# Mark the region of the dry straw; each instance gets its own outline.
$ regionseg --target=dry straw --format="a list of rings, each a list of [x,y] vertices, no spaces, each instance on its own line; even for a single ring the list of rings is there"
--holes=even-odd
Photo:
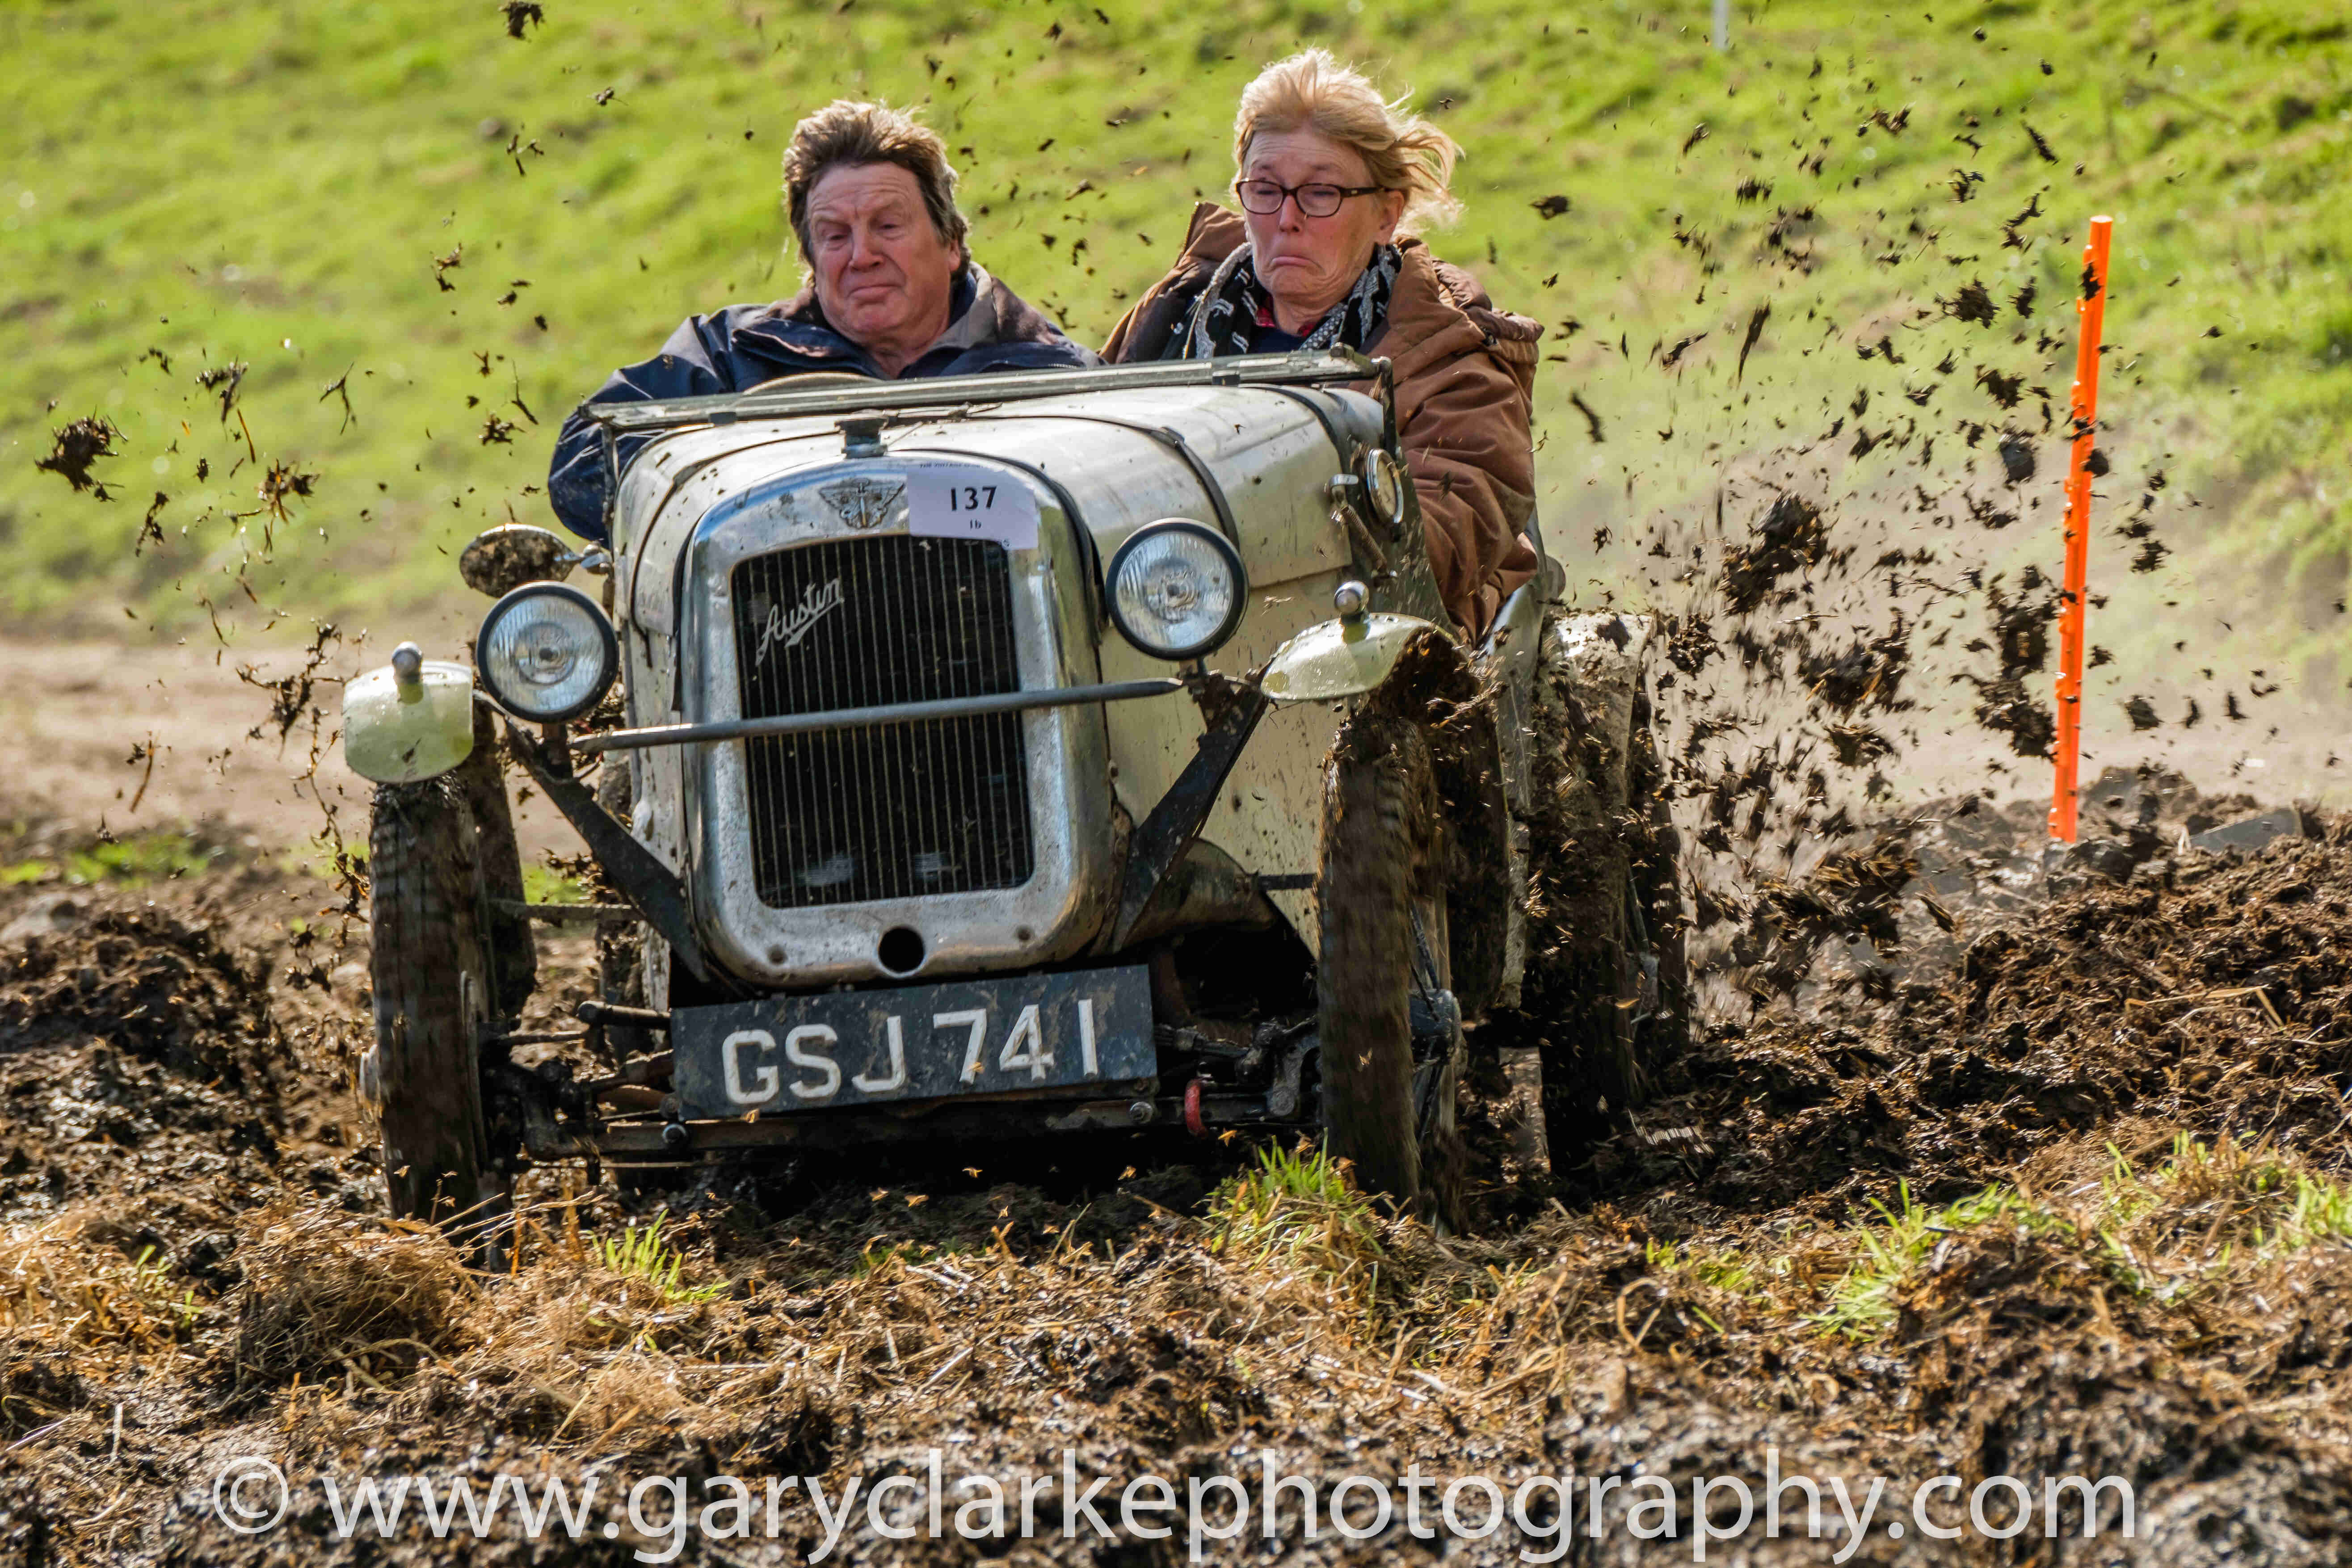
[[[460,1304],[475,1293],[456,1247],[431,1226],[300,1206],[282,1198],[247,1218],[239,1256],[247,1275],[233,1354],[238,1378],[277,1383],[352,1371],[373,1384],[384,1368],[405,1369],[437,1354],[452,1334]]]

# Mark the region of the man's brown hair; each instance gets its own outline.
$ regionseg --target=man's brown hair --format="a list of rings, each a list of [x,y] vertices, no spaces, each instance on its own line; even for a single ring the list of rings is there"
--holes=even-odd
[[[888,163],[906,169],[916,178],[929,216],[941,239],[964,250],[968,224],[953,199],[957,175],[947,161],[944,141],[908,113],[877,102],[839,100],[806,117],[796,127],[783,158],[784,187],[789,222],[804,258],[814,264],[806,216],[810,194],[824,174],[836,166]]]

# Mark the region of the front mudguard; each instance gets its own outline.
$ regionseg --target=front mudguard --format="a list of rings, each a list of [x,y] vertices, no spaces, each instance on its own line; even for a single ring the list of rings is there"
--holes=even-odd
[[[473,672],[464,665],[447,661],[422,660],[414,681],[403,681],[390,664],[370,671],[347,683],[343,695],[342,741],[346,761],[355,773],[379,784],[412,784],[447,773],[467,760],[475,747]]]
[[[1268,700],[1277,704],[1345,700],[1369,694],[1387,683],[1409,647],[1424,634],[1443,639],[1445,634],[1433,623],[1414,616],[1373,611],[1356,616],[1336,617],[1306,628],[1281,645],[1268,661],[1259,683]]]

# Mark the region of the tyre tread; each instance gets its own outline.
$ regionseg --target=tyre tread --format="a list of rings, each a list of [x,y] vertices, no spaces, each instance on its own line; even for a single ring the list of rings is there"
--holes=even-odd
[[[376,793],[371,833],[371,951],[381,1126],[388,1203],[395,1216],[442,1221],[492,1197],[478,1058],[465,1000],[465,976],[483,977],[474,825],[462,783],[446,776],[415,784],[383,785]]]

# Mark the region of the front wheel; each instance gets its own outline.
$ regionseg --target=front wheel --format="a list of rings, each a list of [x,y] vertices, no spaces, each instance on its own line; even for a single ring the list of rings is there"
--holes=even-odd
[[[1319,879],[1318,1036],[1325,1117],[1331,1153],[1352,1163],[1360,1189],[1386,1196],[1401,1209],[1458,1224],[1461,1152],[1453,1113],[1465,1052],[1452,1011],[1442,848],[1443,818],[1427,737],[1413,721],[1373,706],[1353,717],[1335,742],[1327,774]],[[1415,999],[1424,1018],[1416,1031]],[[1417,1034],[1429,1047],[1416,1052]]]
[[[376,790],[371,835],[371,929],[374,1043],[362,1059],[359,1088],[380,1124],[388,1206],[394,1216],[471,1226],[504,1212],[507,1188],[488,1148],[478,1041],[491,1014],[492,981],[482,935],[482,899],[475,828],[463,786],[447,776]]]

